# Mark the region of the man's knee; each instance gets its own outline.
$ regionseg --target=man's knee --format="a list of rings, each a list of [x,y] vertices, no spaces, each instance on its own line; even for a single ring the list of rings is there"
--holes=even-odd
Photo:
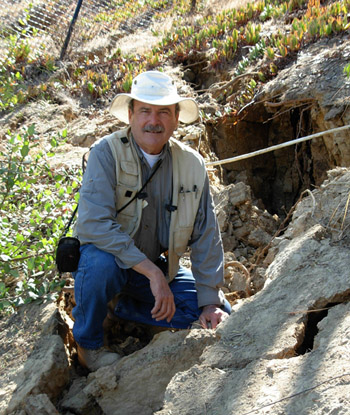
[[[76,300],[87,301],[91,304],[91,296],[93,295],[96,303],[100,301],[107,304],[116,294],[120,293],[126,282],[128,277],[127,270],[120,269],[115,260],[114,256],[97,248],[93,245],[82,245],[81,254],[78,270],[73,275],[75,282],[75,292]]]

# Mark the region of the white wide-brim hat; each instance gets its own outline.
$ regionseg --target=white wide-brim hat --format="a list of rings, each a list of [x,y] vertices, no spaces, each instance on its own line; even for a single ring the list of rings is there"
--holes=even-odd
[[[170,77],[163,73],[158,71],[150,71],[139,74],[133,81],[130,93],[122,93],[117,95],[112,102],[109,109],[110,113],[125,123],[129,123],[128,110],[128,104],[133,99],[149,104],[156,105],[162,105],[166,106],[179,103],[180,108],[179,121],[189,124],[197,120],[199,116],[199,111],[198,106],[194,99],[182,97],[178,95],[175,83]]]

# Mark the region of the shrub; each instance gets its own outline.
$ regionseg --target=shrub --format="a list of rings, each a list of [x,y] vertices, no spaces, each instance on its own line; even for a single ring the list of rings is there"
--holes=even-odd
[[[77,202],[80,177],[78,169],[72,169],[64,167],[56,168],[50,167],[50,160],[55,155],[55,151],[65,139],[66,131],[57,137],[52,137],[47,148],[41,149],[39,143],[39,137],[35,130],[34,126],[30,126],[20,135],[8,135],[4,147],[0,152],[0,309],[0,313],[11,312],[22,304],[50,295],[64,285],[65,281],[60,281],[55,269],[55,263],[54,259],[57,242],[63,231],[64,226]]]

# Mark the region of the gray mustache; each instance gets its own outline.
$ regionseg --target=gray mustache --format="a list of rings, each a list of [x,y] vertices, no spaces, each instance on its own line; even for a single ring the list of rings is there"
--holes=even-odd
[[[164,128],[162,126],[158,125],[147,125],[143,128],[143,132],[157,133],[161,133],[164,132]]]

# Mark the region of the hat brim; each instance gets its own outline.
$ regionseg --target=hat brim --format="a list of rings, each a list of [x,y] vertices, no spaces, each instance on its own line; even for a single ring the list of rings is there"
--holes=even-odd
[[[145,96],[141,99],[131,94],[121,93],[116,96],[110,105],[109,112],[123,122],[127,124],[129,123],[128,108],[129,102],[133,99],[152,105],[162,105],[167,106],[179,103],[180,108],[179,121],[188,124],[197,120],[199,116],[199,111],[198,106],[194,99],[190,98],[184,98],[177,96],[172,98],[155,96]]]

